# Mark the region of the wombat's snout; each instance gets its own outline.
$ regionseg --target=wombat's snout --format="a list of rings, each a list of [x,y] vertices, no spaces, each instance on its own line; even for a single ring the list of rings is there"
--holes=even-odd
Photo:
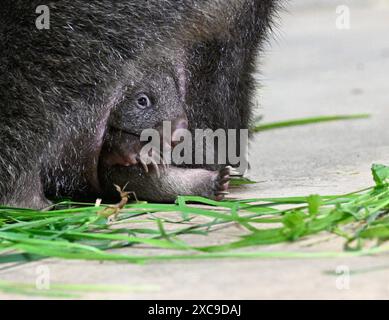
[[[173,132],[178,129],[188,129],[188,121],[186,117],[181,117],[183,118],[179,118],[174,121],[173,120],[172,128]]]
[[[188,129],[188,121],[186,117],[187,116],[183,116],[174,120],[172,123],[172,133],[171,146],[174,147],[180,142],[184,131]]]
[[[184,131],[188,129],[188,120],[186,116],[182,115],[170,121],[170,133],[169,131],[169,127],[166,127],[166,120],[162,126],[162,124],[157,127],[157,129],[159,132],[161,140],[160,139],[161,144],[161,148],[166,151],[170,150],[176,146],[180,141]]]

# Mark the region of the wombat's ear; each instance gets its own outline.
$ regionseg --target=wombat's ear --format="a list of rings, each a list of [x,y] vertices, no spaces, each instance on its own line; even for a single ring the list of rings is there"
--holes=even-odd
[[[213,41],[215,39],[229,39],[236,35],[231,33],[237,18],[243,15],[249,6],[254,6],[254,4],[249,4],[250,0],[225,0],[217,1],[214,0],[210,1],[196,2],[196,8],[191,10],[175,35],[176,39],[183,39],[184,41],[199,42]],[[262,6],[262,0],[255,0],[255,6]]]

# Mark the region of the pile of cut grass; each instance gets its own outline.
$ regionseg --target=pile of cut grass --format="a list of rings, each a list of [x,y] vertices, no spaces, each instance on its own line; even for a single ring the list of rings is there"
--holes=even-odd
[[[188,259],[243,258],[333,257],[376,254],[389,250],[388,246],[383,245],[389,238],[389,167],[382,165],[373,165],[372,171],[375,185],[370,188],[343,195],[314,195],[298,197],[268,198],[233,200],[218,202],[199,197],[179,197],[175,204],[155,204],[143,202],[129,204],[122,209],[116,221],[112,224],[101,213],[104,207],[68,202],[59,203],[54,210],[45,212],[26,209],[0,207],[0,263],[18,262],[52,257],[70,259],[109,261],[122,261],[134,263],[143,263],[151,261]],[[300,240],[322,232],[330,233],[344,239],[344,252],[286,252],[260,251],[259,246]],[[217,233],[222,226],[236,225],[244,229],[241,235],[221,243],[203,246],[197,244],[196,238]],[[115,250],[127,247],[139,248],[143,250]]]
[[[54,210],[45,212],[23,209],[0,207],[0,263],[6,268],[13,265],[51,257],[71,259],[142,263],[161,260],[239,258],[315,258],[372,255],[389,251],[389,246],[385,245],[389,237],[389,166],[373,165],[372,170],[375,185],[366,189],[343,195],[322,196],[316,195],[297,197],[247,199],[218,202],[198,197],[179,197],[175,204],[151,204],[143,202],[130,204],[121,210],[117,220],[111,224],[104,213],[104,206],[98,207],[93,204],[66,202],[58,203]],[[78,298],[88,292],[147,291],[159,290],[155,286],[131,288],[116,286],[53,284],[50,291],[37,290],[35,285],[0,281],[0,291],[13,294],[34,295],[58,298]],[[329,252],[315,251],[293,252],[261,251],[259,246],[299,241],[320,233],[329,234],[344,240],[344,251]],[[348,116],[330,116],[301,119],[259,125],[251,130],[256,132],[323,122],[365,118],[369,115],[352,115]],[[242,230],[230,240],[213,243],[221,228],[237,225]],[[232,184],[237,186],[254,183],[247,179],[236,179]],[[198,238],[205,239],[206,245],[199,245]],[[127,248],[124,255],[122,248]]]
[[[136,263],[160,260],[188,259],[280,257],[335,257],[347,255],[360,255],[380,253],[389,249],[382,245],[389,237],[389,218],[387,214],[389,209],[389,168],[382,165],[374,165],[372,171],[376,186],[341,196],[325,196],[313,195],[306,197],[272,198],[263,198],[217,202],[199,197],[178,197],[176,204],[153,204],[144,202],[129,204],[120,211],[119,219],[112,224],[102,212],[105,206],[97,207],[93,204],[77,203],[65,201],[57,204],[54,210],[44,212],[27,209],[0,207],[0,264],[15,262],[22,262],[51,257],[69,259],[122,261]],[[345,252],[280,252],[258,251],[258,246],[299,240],[321,232],[328,232],[345,239]],[[369,115],[350,115],[348,116],[328,116],[303,119],[260,125],[253,128],[254,132],[322,122],[365,118]],[[216,233],[220,228],[230,225],[239,226],[246,231],[237,239],[216,245],[198,246],[194,238]],[[140,254],[131,255],[119,253],[115,249],[144,246]],[[234,180],[235,185],[253,183],[246,179]],[[169,213],[179,214],[180,219],[170,220]],[[194,243],[182,240],[188,234]],[[155,252],[154,248],[161,249],[161,254],[150,254]],[[368,240],[374,240],[376,244],[367,246]],[[237,249],[249,248],[249,253]],[[157,213],[166,213],[158,218]],[[197,221],[196,217],[202,217],[201,222]]]

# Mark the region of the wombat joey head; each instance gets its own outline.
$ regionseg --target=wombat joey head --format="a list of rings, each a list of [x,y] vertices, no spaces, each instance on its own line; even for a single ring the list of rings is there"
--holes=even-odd
[[[175,133],[179,130],[188,128],[188,121],[185,113],[184,100],[181,94],[173,72],[166,67],[149,65],[130,69],[129,84],[125,89],[124,97],[112,112],[108,121],[107,132],[105,137],[99,162],[99,172],[110,169],[114,166],[127,166],[142,165],[146,171],[147,167],[140,157],[140,152],[142,148],[148,141],[142,142],[140,139],[142,132],[147,129],[154,129],[159,134],[160,149],[168,150],[175,145],[174,140]],[[163,126],[163,122],[169,122],[172,130],[168,136],[164,135]]]

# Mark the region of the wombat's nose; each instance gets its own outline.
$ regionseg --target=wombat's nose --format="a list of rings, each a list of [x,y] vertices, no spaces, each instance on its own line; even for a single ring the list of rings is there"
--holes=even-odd
[[[170,123],[170,130],[171,130],[170,134],[166,135],[165,128],[162,126],[158,127],[159,133],[160,131],[161,143],[161,147],[164,152],[170,151],[173,148],[180,142],[185,130],[189,129],[188,128],[188,121],[185,115],[178,117],[172,121]]]
[[[188,121],[186,117],[181,117],[183,118],[179,118],[173,121],[172,126],[172,137],[171,146],[174,147],[181,141],[181,136],[182,138],[183,131],[188,129]]]
[[[173,132],[178,129],[188,129],[188,120],[185,118],[180,118],[173,121],[172,130]]]

